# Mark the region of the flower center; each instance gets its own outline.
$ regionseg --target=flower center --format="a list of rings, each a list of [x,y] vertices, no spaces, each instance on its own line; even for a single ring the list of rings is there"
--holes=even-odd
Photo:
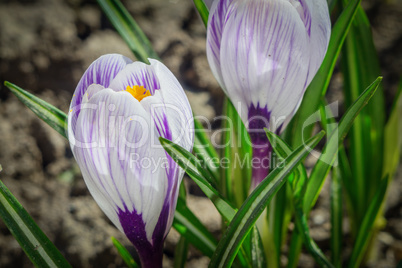
[[[127,86],[126,91],[129,93],[135,98],[139,101],[140,101],[147,97],[152,96],[149,90],[145,89],[144,86],[141,86],[135,85],[133,86]]]

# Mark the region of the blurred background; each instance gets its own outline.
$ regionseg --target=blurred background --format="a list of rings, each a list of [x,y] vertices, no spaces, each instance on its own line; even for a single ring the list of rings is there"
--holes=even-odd
[[[66,112],[77,83],[88,66],[101,55],[109,53],[119,53],[134,59],[129,49],[102,12],[95,1],[73,0],[30,0],[12,1],[0,0],[0,164],[4,167],[0,178],[7,186],[74,267],[124,267],[123,263],[112,244],[109,236],[114,236],[133,251],[128,241],[109,221],[99,209],[87,190],[66,140],[39,119],[2,85],[7,80],[29,91]],[[204,116],[212,122],[215,129],[221,124],[219,120],[213,120],[216,115],[220,115],[224,96],[209,69],[205,53],[205,28],[198,17],[190,0],[133,0],[122,1],[146,34],[163,61],[179,79],[186,91],[195,114]],[[364,0],[363,4],[372,25],[375,44],[380,58],[387,107],[391,105],[398,86],[402,68],[402,0]],[[402,173],[400,164],[398,174],[389,189],[386,213],[387,225],[380,233],[378,239],[379,254],[378,259],[366,265],[373,267],[394,267],[402,258]],[[190,180],[185,179],[190,193],[188,205],[212,233],[220,233],[220,218],[213,205]],[[310,225],[313,238],[324,251],[329,248],[329,192],[326,184],[316,207],[312,212]],[[0,267],[33,267],[30,262],[0,219]],[[336,69],[328,94],[329,101],[339,100],[343,104],[342,85],[342,76]],[[180,236],[172,229],[165,244],[164,266],[171,267],[175,244]],[[206,267],[210,260],[192,247],[188,259],[187,267]],[[312,258],[307,255],[302,255],[299,267],[315,267]],[[315,159],[307,159],[307,164]],[[350,250],[346,244],[345,251]]]

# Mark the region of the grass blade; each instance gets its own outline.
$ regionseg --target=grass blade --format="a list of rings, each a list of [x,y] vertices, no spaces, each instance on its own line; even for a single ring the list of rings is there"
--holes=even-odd
[[[173,267],[176,268],[184,268],[187,260],[188,248],[189,245],[187,240],[185,237],[181,236],[179,241],[177,245],[176,246],[174,258],[174,263]]]
[[[211,142],[208,138],[205,130],[200,122],[195,118],[194,119],[195,137],[193,151],[194,155],[201,160],[205,169],[208,170],[211,176],[214,180],[214,183],[218,183],[220,178],[219,173],[220,172],[219,167],[219,158],[218,154],[213,146]]]
[[[108,18],[127,44],[138,60],[149,64],[148,58],[159,59],[158,54],[154,51],[150,42],[141,29],[120,1],[116,0],[96,0]]]
[[[349,135],[350,144],[348,150],[349,158],[352,168],[352,176],[348,186],[354,188],[347,192],[356,196],[351,199],[356,199],[358,203],[353,203],[352,225],[352,232],[354,237],[369,204],[369,203],[376,191],[379,183],[382,177],[383,159],[383,145],[385,118],[384,96],[381,85],[365,109],[355,119]],[[370,24],[366,15],[362,7],[358,7],[354,22],[345,41],[342,51],[342,68],[344,79],[344,85],[343,89],[345,97],[345,103],[348,108],[353,102],[372,81],[379,76],[381,71],[375,47],[373,41]],[[346,4],[348,0],[342,2]]]
[[[224,168],[222,168],[221,187],[223,193],[231,203],[236,205],[236,207],[240,207],[243,202],[247,198],[250,185],[251,173],[251,160],[252,150],[250,145],[251,143],[248,133],[234,106],[228,98],[226,98],[224,108],[225,114],[222,126],[223,136],[222,144],[226,147],[223,148],[223,159],[228,160]]]
[[[309,152],[310,148],[313,148],[324,135],[321,131],[319,134],[310,139],[306,143],[309,149],[308,149],[303,145],[294,151],[289,157],[284,160],[284,164],[272,171],[258,186],[250,195],[236,214],[227,229],[219,243],[210,263],[208,267],[227,267],[231,265],[243,241],[273,196],[285,181],[285,179]]]
[[[387,176],[381,182],[374,197],[371,201],[367,211],[364,217],[361,225],[359,228],[356,241],[354,245],[348,267],[352,268],[359,267],[365,253],[365,249],[366,249],[369,243],[370,235],[369,235],[373,227],[376,218],[384,199],[386,192],[389,180]]]
[[[22,206],[3,183],[0,180],[0,216],[9,230],[18,242],[25,253],[36,267],[71,267],[71,266],[53,244],[46,236]]]
[[[342,210],[343,212],[342,203],[342,189],[340,173],[339,166],[333,168],[332,171],[330,194],[331,214],[331,235],[330,240],[331,256],[331,260],[334,266],[338,268],[342,267],[342,255],[341,257],[342,249]]]
[[[402,129],[402,119],[400,115],[402,114],[402,80],[401,80],[398,91],[395,97],[394,102],[391,109],[391,113],[387,123],[385,127],[384,152],[384,164],[383,175],[389,175],[389,177],[392,177],[396,171],[399,163],[401,153],[402,145],[402,135],[401,137]]]
[[[214,237],[199,220],[188,208],[185,203],[181,198],[178,198],[173,225],[174,228],[184,237],[204,254],[209,257],[212,257],[213,253],[215,250],[218,243]]]
[[[265,254],[262,242],[260,235],[256,226],[255,225],[252,229],[251,234],[251,247],[252,267],[255,268],[263,268],[267,267],[267,260],[266,262]]]
[[[321,97],[325,95],[327,89],[338,57],[342,46],[354,18],[360,3],[360,0],[351,0],[339,17],[332,30],[331,36],[327,52],[323,62],[316,75],[307,89],[300,107],[287,129],[286,134],[287,141],[291,141],[290,144],[295,147],[303,143],[303,134],[306,138],[311,136],[314,124],[304,126],[304,124],[311,115],[318,110],[321,99]]]
[[[132,256],[129,252],[116,238],[112,237],[111,238],[111,239],[120,256],[121,256],[123,260],[126,264],[128,268],[137,268],[139,267],[135,261]]]
[[[209,12],[208,8],[203,0],[193,0],[194,3],[198,12],[200,15],[203,22],[206,28],[208,22]]]
[[[334,164],[339,147],[342,146],[342,142],[353,123],[353,121],[359,113],[368,102],[376,91],[382,79],[380,76],[366,89],[346,112],[340,121],[339,126],[334,130],[319,159],[312,171],[307,187],[306,194],[304,200],[304,211],[309,211],[311,207],[315,204],[325,179],[332,165]]]
[[[211,183],[210,179],[206,179],[207,172],[203,169],[201,164],[199,160],[193,155],[178,145],[164,138],[160,137],[161,144],[168,153],[186,172],[197,184],[206,195],[214,204],[217,209],[226,221],[230,222],[233,218],[237,210],[233,208],[210,183]]]
[[[67,138],[67,115],[57,108],[50,104],[44,101],[30,93],[15,85],[5,80],[4,85],[9,88],[12,93],[17,96],[18,99],[23,103],[30,109],[41,119],[63,136]]]
[[[304,191],[306,187],[307,180],[307,176],[305,168],[301,165],[298,165],[296,173],[292,181],[290,180],[289,182],[293,189],[294,194],[294,198],[295,214],[296,224],[298,231],[302,236],[305,245],[320,266],[325,267],[332,267],[332,265],[327,259],[311,237],[309,231],[306,214],[303,210],[303,199]],[[284,158],[288,157],[292,152],[290,147],[282,140],[276,135],[266,130],[267,135],[273,148],[275,152],[279,157]]]

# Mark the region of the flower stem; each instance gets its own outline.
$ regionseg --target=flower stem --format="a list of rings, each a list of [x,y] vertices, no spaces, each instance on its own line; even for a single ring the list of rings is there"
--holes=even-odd
[[[253,147],[252,171],[252,177],[250,189],[251,191],[255,189],[258,185],[269,173],[270,166],[271,160],[271,153],[272,149],[270,145],[268,139],[265,144],[254,144]]]

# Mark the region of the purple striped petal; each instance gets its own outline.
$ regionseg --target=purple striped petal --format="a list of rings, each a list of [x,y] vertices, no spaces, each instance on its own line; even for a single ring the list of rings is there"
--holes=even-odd
[[[225,84],[224,85],[221,69],[221,59],[220,55],[222,34],[226,21],[226,14],[229,6],[233,0],[223,0],[221,1],[214,1],[212,4],[209,15],[207,33],[207,48],[206,46],[207,57],[212,71],[215,77],[220,85],[224,91],[226,91]]]
[[[126,232],[127,214],[134,220],[139,214],[144,227],[145,237],[151,245],[158,242],[154,237],[163,237],[167,234],[169,216],[160,217],[161,213],[169,215],[172,205],[165,201],[171,199],[171,193],[168,189],[169,179],[166,170],[160,166],[169,162],[163,148],[151,148],[151,142],[150,135],[157,133],[148,113],[142,107],[140,103],[125,92],[115,92],[109,89],[105,89],[92,97],[81,112],[77,122],[76,139],[81,144],[73,146],[73,152],[83,174],[87,186],[94,198],[105,213],[121,231]],[[160,234],[155,233],[157,226]]]
[[[72,125],[76,126],[76,121],[80,112],[80,107],[83,97],[87,90],[90,85],[94,84],[98,84],[103,86],[107,88],[112,80],[127,64],[132,62],[130,59],[122,55],[116,54],[109,54],[100,57],[91,64],[86,71],[79,82],[75,90],[70,106],[70,110],[74,110],[74,114],[71,118]],[[75,130],[73,127],[73,131]]]
[[[235,1],[229,8],[230,15],[225,26],[222,37],[222,47],[228,48],[221,50],[222,73],[226,88],[230,91],[229,96],[236,101],[242,102],[245,106],[266,107],[273,117],[287,116],[291,113],[303,94],[308,72],[307,68],[308,56],[304,51],[308,45],[308,41],[304,25],[298,18],[300,14],[287,1],[262,1],[252,0],[247,2]],[[243,113],[243,120],[247,116]]]
[[[171,158],[161,146],[158,138],[162,136],[179,144],[190,151],[194,140],[192,114],[186,95],[173,74],[162,64],[150,59],[151,65],[136,62],[127,64],[111,75],[113,79],[103,79],[100,84],[89,84],[81,94],[79,107],[72,107],[69,116],[69,142],[89,190],[100,207],[115,225],[124,232],[136,248],[144,266],[153,267],[161,265],[163,242],[171,226],[177,201],[178,189],[184,172]],[[125,91],[126,86],[143,85],[152,92],[152,96],[144,98],[141,102]]]
[[[144,86],[153,95],[160,87],[159,81],[154,69],[152,66],[141,62],[135,62],[128,65],[114,78],[109,87],[116,91],[126,90],[127,86],[135,86],[133,85]]]
[[[310,3],[311,10],[312,16],[312,20],[310,40],[310,52],[309,75],[307,83],[308,84],[311,82],[315,75],[321,65],[327,50],[330,38],[331,32],[331,23],[327,3],[325,0],[315,0]]]

